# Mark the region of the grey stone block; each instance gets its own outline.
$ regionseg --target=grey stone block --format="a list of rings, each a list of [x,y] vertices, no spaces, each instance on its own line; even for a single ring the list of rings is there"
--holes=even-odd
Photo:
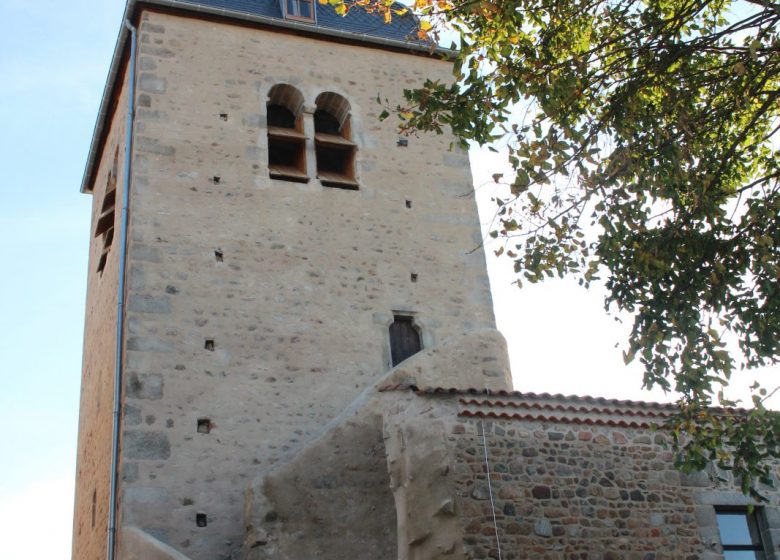
[[[144,295],[131,295],[129,299],[129,303],[128,307],[130,311],[142,313],[146,313],[169,314],[171,311],[171,306],[169,296],[161,296],[157,297],[146,294]]]
[[[170,342],[161,340],[154,338],[128,337],[126,350],[146,352],[162,352],[167,353],[173,351],[173,344]]]
[[[488,500],[490,497],[490,491],[488,485],[484,483],[479,482],[475,484],[470,496],[476,500]]]
[[[157,400],[161,398],[163,394],[164,384],[161,374],[141,374],[131,373],[127,376],[126,383],[126,398]],[[139,423],[140,421],[140,412],[139,414]]]
[[[167,90],[167,80],[150,73],[141,73],[139,79],[139,89],[144,92],[151,93],[165,93]],[[147,48],[142,46],[142,53],[144,48]]]
[[[165,33],[165,28],[163,25],[155,24],[148,22],[144,22],[141,27],[141,31],[152,33],[158,33],[160,34]]]
[[[157,68],[157,64],[155,60],[149,57],[140,57],[140,68],[143,72],[143,70],[154,70]]]
[[[711,481],[707,472],[703,471],[697,471],[699,472],[687,473],[681,473],[680,476],[681,485],[691,487],[707,487],[711,486]]]
[[[134,487],[125,489],[124,496],[124,501],[129,504],[151,505],[164,503],[169,501],[169,493],[165,488],[155,487]]]
[[[751,499],[744,495],[738,492],[718,491],[703,491],[695,494],[694,499],[695,503],[700,505],[735,506],[745,506],[752,503]]]
[[[176,53],[169,49],[164,47],[147,45],[143,45],[140,50],[141,54],[156,56],[162,58],[173,58]]]
[[[717,521],[714,507],[707,505],[703,506],[696,506],[695,514],[697,523],[700,527],[713,527],[717,525]]]
[[[139,472],[138,463],[125,462],[123,466],[123,481],[128,482],[133,482],[137,481],[139,476]]]
[[[261,158],[262,152],[259,147],[255,146],[247,146],[245,152],[245,158],[250,161],[259,161]]]
[[[469,161],[468,154],[464,152],[458,151],[456,152],[451,152],[443,154],[443,161],[447,166],[454,167],[469,167]]]
[[[157,263],[161,262],[161,252],[157,249],[146,245],[138,244],[132,244],[130,251],[130,256],[132,260],[136,260]]]
[[[167,436],[163,432],[149,431],[126,431],[123,433],[122,448],[124,457],[129,459],[148,460],[164,460],[170,458],[170,443]]]
[[[158,139],[141,136],[136,137],[136,146],[139,151],[149,153],[160,155],[169,156],[174,155],[175,150],[172,146],[160,145]]]
[[[552,527],[550,522],[546,519],[540,519],[534,522],[534,533],[539,536],[546,537],[552,537]]]
[[[149,121],[164,122],[168,121],[168,114],[164,111],[139,108],[136,114],[137,114],[138,118]]]
[[[131,405],[126,404],[123,408],[124,414],[124,426],[133,426],[137,425],[141,423],[141,413],[140,409]]]
[[[264,123],[264,120],[261,114],[250,114],[244,116],[242,120],[243,125],[248,127],[257,128],[261,127]]]
[[[140,290],[144,289],[145,283],[145,276],[143,268],[140,266],[136,265],[130,267],[128,277],[128,285],[130,290]]]

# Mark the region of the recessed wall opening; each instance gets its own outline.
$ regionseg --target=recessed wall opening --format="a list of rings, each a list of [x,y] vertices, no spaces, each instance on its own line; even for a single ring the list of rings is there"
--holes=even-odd
[[[407,147],[408,145],[408,138],[404,137],[402,137],[398,139],[397,144],[398,147]]]
[[[277,84],[271,88],[266,108],[267,114],[269,173],[271,177],[296,182],[305,182],[309,180],[307,173],[305,153],[305,138],[302,121],[303,95],[295,88],[287,84]]]
[[[412,316],[404,315],[394,315],[394,320],[389,329],[392,365],[394,367],[413,355],[419,352],[422,348],[420,331],[415,324]]]
[[[305,163],[305,150],[302,149],[297,141],[292,141],[285,138],[279,138],[273,142],[269,141],[269,166],[272,170],[272,176],[277,174],[277,178],[282,178],[293,181],[302,181],[306,166]]]
[[[332,92],[326,92],[319,95],[316,100],[316,110],[314,114],[315,134],[315,149],[317,164],[317,175],[324,186],[355,189],[359,186],[356,179],[355,166],[356,146],[352,140],[352,135],[349,102],[342,96]]]
[[[411,273],[410,278],[411,282],[416,283],[418,279],[418,274],[416,273]]]
[[[104,270],[107,263],[107,253],[103,253],[100,258],[98,264],[97,271],[102,275],[103,270]]]
[[[206,527],[208,523],[207,516],[205,513],[196,513],[196,526],[200,528]]]
[[[227,121],[228,119],[228,114],[226,113],[220,113],[220,115],[219,116],[222,121]]]
[[[297,119],[294,113],[286,107],[281,105],[274,105],[269,103],[267,107],[267,123],[269,127],[275,127],[296,129],[298,125]]]
[[[101,213],[104,213],[113,209],[115,205],[116,194],[116,190],[117,189],[113,188],[105,194],[101,210]]]
[[[92,528],[95,528],[96,522],[96,488],[95,490],[94,488],[92,497],[91,518],[91,524]]]
[[[406,208],[411,209],[412,207],[412,201],[407,199],[405,202],[405,204]]]
[[[212,179],[212,183],[215,184],[219,184],[221,180],[221,177],[219,176],[213,176]]]
[[[218,249],[214,251],[215,256],[215,260],[218,262],[223,262],[224,256],[222,249]]]
[[[215,347],[215,343],[214,339],[206,339],[204,344],[204,348],[209,351],[214,351]]]
[[[98,260],[97,272],[101,277],[107,263],[107,257],[113,242],[114,235],[115,219],[116,187],[117,183],[119,147],[116,147],[113,162],[109,172],[101,206],[100,216],[96,224],[95,229],[94,238],[102,237],[102,248],[101,255]]]
[[[210,433],[211,429],[212,429],[213,425],[210,419],[206,418],[197,418],[197,432],[202,434],[206,434]]]

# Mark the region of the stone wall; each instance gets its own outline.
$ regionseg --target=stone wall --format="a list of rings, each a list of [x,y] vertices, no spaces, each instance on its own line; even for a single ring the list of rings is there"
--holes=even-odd
[[[422,330],[425,349],[465,331],[495,328],[483,252],[468,253],[481,239],[466,152],[449,150],[450,136],[410,137],[407,147],[398,146],[395,122],[378,122],[377,93],[397,104],[402,88],[421,84],[426,77],[448,77],[450,65],[438,59],[146,11],[141,23],[127,302],[126,374],[122,450],[122,521],[195,559],[227,558],[243,541],[243,494],[250,481],[291,459],[320,435],[325,425],[390,369],[388,330],[394,312],[411,313]],[[349,100],[360,187],[357,191],[322,187],[309,161],[310,182],[296,183],[269,179],[265,106],[269,89],[280,82],[294,85],[305,96],[304,119],[311,125],[316,95],[330,90]]]
[[[77,466],[72,557],[79,560],[96,560],[105,558],[108,516],[113,417],[119,239],[119,206],[123,190],[122,173],[124,162],[127,89],[121,85],[116,108],[99,163],[93,188],[86,309],[81,387]],[[116,181],[115,230],[102,274],[98,272],[98,265],[105,243],[102,235],[95,237],[96,225],[102,213],[107,187]]]
[[[456,480],[463,507],[461,516],[465,546],[470,558],[497,558],[496,529],[493,522],[494,510],[503,559],[627,559],[631,560],[722,559],[713,506],[751,503],[733,483],[716,481],[705,472],[685,476],[675,469],[665,435],[648,429],[472,418],[451,426],[451,441],[456,450]],[[495,507],[491,506],[487,481],[482,431],[486,430],[490,477]],[[764,510],[772,517],[777,517],[778,494],[768,488],[771,500]]]
[[[304,450],[293,460],[263,477],[262,482],[251,489],[247,498],[247,537],[242,558],[246,560],[292,560],[315,558],[323,560],[360,559],[393,560],[397,558],[396,514],[387,480],[387,468],[381,416],[374,407],[368,406],[336,427]]]
[[[457,483],[463,503],[463,519],[466,546],[474,559],[495,556],[496,544],[481,432],[483,424],[487,432],[488,455],[498,528],[504,558],[508,560],[532,557],[542,559],[573,558],[698,558],[703,551],[696,522],[695,507],[690,490],[680,486],[680,474],[673,469],[671,452],[663,446],[664,435],[634,430],[523,422],[484,421],[472,419],[453,427],[457,441]]]
[[[728,472],[712,470],[685,475],[675,469],[666,434],[648,425],[660,421],[673,410],[673,406],[601,399],[438,388],[411,391],[397,388],[384,394],[382,405],[390,481],[395,495],[399,527],[399,558],[425,560],[498,558],[499,542],[502,560],[583,560],[723,560],[715,508],[754,505],[768,559],[776,558],[780,547],[780,494],[777,489],[780,465],[774,468],[775,488],[762,487],[769,502],[758,503],[743,495]]]
[[[447,444],[448,426],[458,411],[454,403],[433,405],[404,388],[419,383],[438,385],[443,381],[460,382],[464,391],[477,380],[488,385],[494,392],[507,389],[508,361],[504,339],[497,331],[479,330],[442,341],[439,345],[415,354],[368,388],[327,425],[324,434],[288,462],[281,462],[270,472],[261,473],[247,492],[245,520],[248,531],[242,557],[246,560],[317,558],[367,558],[391,560],[454,560],[464,558],[454,481],[454,457]]]

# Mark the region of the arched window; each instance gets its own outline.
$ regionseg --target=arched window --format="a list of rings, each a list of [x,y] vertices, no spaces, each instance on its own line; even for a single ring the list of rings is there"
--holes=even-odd
[[[320,93],[316,100],[316,110],[314,115],[315,133],[315,147],[317,163],[317,175],[324,186],[357,189],[358,185],[355,175],[355,161],[356,147],[352,140],[349,103],[343,96],[330,92]]]
[[[392,366],[394,367],[421,350],[421,342],[419,330],[414,324],[412,317],[407,316],[395,315],[394,320],[389,329],[391,350]]]
[[[303,105],[303,95],[295,88],[287,84],[277,84],[269,91],[267,107],[268,151],[270,177],[299,182],[305,182],[309,180],[307,173],[305,151],[305,139],[301,116]]]

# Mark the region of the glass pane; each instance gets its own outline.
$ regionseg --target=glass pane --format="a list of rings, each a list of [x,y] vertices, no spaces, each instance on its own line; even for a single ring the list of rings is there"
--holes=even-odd
[[[758,560],[761,558],[756,551],[724,551],[724,556],[725,560]]]
[[[747,515],[742,512],[717,512],[717,519],[722,545],[748,545],[753,544],[748,525]],[[742,557],[734,556],[738,559],[745,558],[755,558],[755,556],[750,556]]]
[[[310,1],[304,0],[299,0],[300,16],[307,18],[312,18],[312,6]]]
[[[297,1],[295,0],[287,0],[286,3],[286,7],[287,15],[298,15],[297,12]]]

